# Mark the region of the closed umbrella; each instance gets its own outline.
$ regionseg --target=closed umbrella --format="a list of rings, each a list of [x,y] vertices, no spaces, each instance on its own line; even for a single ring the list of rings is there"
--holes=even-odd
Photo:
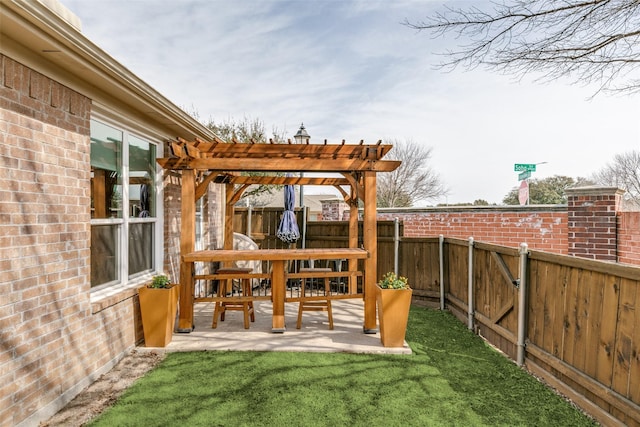
[[[285,209],[276,234],[279,239],[286,243],[295,243],[300,238],[300,234],[294,211],[295,201],[294,185],[284,185],[284,209]]]
[[[149,206],[150,208],[149,199],[149,186],[146,184],[142,184],[140,187],[140,210],[139,217],[150,217]]]

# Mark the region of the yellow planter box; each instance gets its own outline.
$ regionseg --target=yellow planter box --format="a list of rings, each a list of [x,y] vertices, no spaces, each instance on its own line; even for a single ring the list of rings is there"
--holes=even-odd
[[[145,347],[164,347],[170,343],[172,338],[177,310],[177,305],[180,286],[176,284],[169,288],[153,288],[143,287],[139,289],[139,296],[144,335],[145,343]]]
[[[380,328],[381,341],[384,347],[403,347],[404,343],[408,318],[412,295],[412,289],[383,289],[376,285],[376,293],[378,317]]]

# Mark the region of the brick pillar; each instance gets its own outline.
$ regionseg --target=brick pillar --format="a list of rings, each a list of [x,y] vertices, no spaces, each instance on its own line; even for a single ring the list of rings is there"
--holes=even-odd
[[[568,189],[566,191],[568,198],[568,255],[604,261],[617,261],[617,213],[620,208],[624,191],[616,187],[587,186]]]
[[[322,221],[338,221],[343,220],[343,214],[345,210],[348,206],[343,200],[337,199],[330,199],[326,200],[321,200],[322,208]]]

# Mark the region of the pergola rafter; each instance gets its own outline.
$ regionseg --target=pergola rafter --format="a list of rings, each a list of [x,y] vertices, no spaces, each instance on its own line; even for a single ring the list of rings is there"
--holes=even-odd
[[[386,155],[393,146],[385,144],[380,140],[374,145],[366,145],[362,139],[358,145],[346,144],[344,140],[341,144],[313,144],[276,144],[272,143],[266,144],[261,144],[250,141],[243,143],[237,142],[227,143],[221,140],[207,142],[197,139],[192,142],[179,138],[170,144],[174,156],[180,158],[241,158],[245,157],[258,158],[302,158],[325,159],[348,159],[379,160]]]
[[[344,140],[338,144],[330,144],[325,140],[323,144],[293,144],[257,143],[253,141],[228,143],[216,138],[212,141],[197,140],[191,141],[179,138],[169,143],[172,156],[156,160],[166,170],[182,171],[181,242],[181,266],[180,279],[181,285],[179,331],[190,332],[193,322],[193,278],[192,263],[185,262],[184,256],[195,252],[195,205],[197,200],[204,195],[209,183],[224,184],[226,195],[224,249],[233,249],[233,221],[234,207],[244,191],[251,185],[327,185],[336,187],[350,207],[349,236],[349,248],[358,249],[358,201],[362,200],[364,208],[363,219],[363,245],[369,256],[364,261],[364,333],[376,332],[375,291],[377,260],[376,199],[376,173],[394,171],[402,162],[382,159],[393,147],[379,141],[375,144],[347,144]],[[332,174],[339,173],[342,177],[329,176],[323,177],[281,176],[286,172],[311,172]],[[357,272],[357,259],[349,259],[349,271]],[[241,175],[250,172],[267,173],[260,175]],[[342,187],[350,187],[349,193]]]

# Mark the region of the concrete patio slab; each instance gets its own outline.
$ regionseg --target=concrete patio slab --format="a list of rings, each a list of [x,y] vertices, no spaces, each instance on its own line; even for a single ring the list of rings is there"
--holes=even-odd
[[[386,348],[382,346],[379,334],[363,334],[363,300],[337,300],[332,303],[334,322],[334,330],[328,330],[327,312],[304,312],[301,329],[296,329],[298,303],[286,303],[285,308],[286,331],[282,333],[271,333],[271,322],[272,304],[267,301],[259,301],[254,303],[255,321],[251,323],[250,329],[243,329],[243,313],[239,311],[226,312],[225,322],[218,322],[217,329],[212,329],[213,303],[199,303],[195,305],[194,312],[195,329],[190,333],[175,333],[171,342],[166,348],[160,349],[168,352],[225,350],[248,351],[339,352],[389,354],[411,354],[411,350],[405,341],[404,347]]]

